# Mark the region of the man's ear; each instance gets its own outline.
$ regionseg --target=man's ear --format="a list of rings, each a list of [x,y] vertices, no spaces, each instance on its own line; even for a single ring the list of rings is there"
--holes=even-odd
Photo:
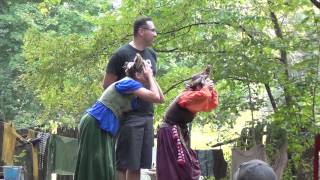
[[[144,29],[140,28],[138,30],[138,34],[139,36],[143,36],[144,32]]]

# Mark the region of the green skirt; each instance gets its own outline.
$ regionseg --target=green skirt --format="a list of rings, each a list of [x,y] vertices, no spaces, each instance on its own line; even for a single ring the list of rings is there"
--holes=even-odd
[[[95,118],[88,114],[85,114],[81,119],[79,127],[80,131],[79,142],[79,148],[74,180],[115,180],[115,149],[114,147],[115,139],[108,133],[99,128],[98,124]]]

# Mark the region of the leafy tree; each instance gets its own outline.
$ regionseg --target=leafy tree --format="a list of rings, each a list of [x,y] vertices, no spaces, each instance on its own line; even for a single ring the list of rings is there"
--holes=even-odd
[[[153,17],[158,31],[158,37],[154,48],[158,52],[159,58],[158,66],[159,70],[158,79],[164,90],[168,89],[174,84],[199,71],[209,63],[215,68],[211,75],[215,79],[220,96],[221,105],[215,113],[201,114],[195,123],[212,123],[218,127],[225,126],[232,126],[234,121],[241,111],[267,111],[261,119],[255,119],[252,114],[250,128],[262,122],[268,126],[268,137],[277,140],[289,141],[290,167],[288,174],[298,175],[301,180],[310,177],[311,168],[305,165],[310,162],[307,155],[312,145],[313,135],[318,133],[319,113],[319,92],[317,88],[319,81],[319,12],[315,1],[302,0],[284,1],[246,1],[219,1],[157,0],[139,1],[125,0],[119,9],[101,9],[100,14],[81,12],[79,18],[74,16],[71,6],[63,7],[64,2],[46,5],[48,12],[44,14],[51,19],[50,25],[34,26],[26,33],[24,41],[24,56],[27,61],[27,69],[23,80],[36,94],[44,108],[42,120],[50,119],[74,126],[84,109],[94,101],[102,91],[101,82],[107,60],[115,49],[131,40],[132,36],[131,24],[138,15],[147,15]],[[168,103],[156,107],[156,121],[160,121]],[[183,87],[178,86],[167,94],[167,102],[171,101]],[[268,142],[273,153],[276,142]],[[83,22],[78,26],[69,25],[69,22]],[[89,5],[82,1],[74,1],[83,5]],[[71,15],[66,19],[61,19],[62,15]]]
[[[33,98],[33,93],[25,88],[24,83],[19,78],[25,68],[24,58],[22,56],[22,45],[23,35],[28,26],[27,19],[23,18],[25,14],[33,11],[34,7],[30,4],[26,4],[22,5],[17,2],[6,1],[2,2],[0,18],[0,48],[0,70],[1,74],[0,79],[0,109],[7,120],[24,120],[26,124],[30,124],[30,122],[34,120],[34,116],[37,112],[39,105]]]
[[[8,120],[16,120],[20,126],[31,126],[40,125],[43,123],[36,120],[42,112],[43,104],[37,97],[37,90],[26,87],[27,83],[21,74],[28,72],[26,68],[25,59],[22,55],[22,46],[25,33],[28,28],[32,28],[37,29],[42,32],[51,32],[60,35],[78,34],[85,36],[89,36],[95,29],[96,18],[101,15],[101,12],[110,8],[110,4],[103,1],[61,1],[57,0],[49,1],[24,1],[0,1],[0,18],[1,20],[0,24],[1,28],[0,37],[1,55],[0,60],[1,66],[0,70],[1,74],[0,80],[1,84],[0,109]],[[38,82],[31,82],[32,85]]]

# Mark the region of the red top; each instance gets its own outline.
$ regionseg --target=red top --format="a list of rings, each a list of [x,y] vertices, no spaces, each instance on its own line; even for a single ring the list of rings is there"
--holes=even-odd
[[[181,107],[185,108],[194,113],[199,112],[207,112],[217,107],[218,105],[218,95],[216,91],[212,87],[211,90],[208,86],[204,86],[202,89],[194,91],[188,90],[184,91],[180,97],[179,98],[178,103]]]

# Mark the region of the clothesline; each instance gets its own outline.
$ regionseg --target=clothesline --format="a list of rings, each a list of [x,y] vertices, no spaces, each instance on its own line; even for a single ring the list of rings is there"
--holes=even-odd
[[[212,148],[224,145],[232,143],[240,139],[242,137],[239,137],[232,139],[221,142],[215,144],[210,146]],[[268,133],[266,132],[262,132],[262,135],[266,135]]]
[[[238,138],[240,137],[233,139],[221,142],[210,146],[212,148],[224,145],[229,144],[241,138]]]

